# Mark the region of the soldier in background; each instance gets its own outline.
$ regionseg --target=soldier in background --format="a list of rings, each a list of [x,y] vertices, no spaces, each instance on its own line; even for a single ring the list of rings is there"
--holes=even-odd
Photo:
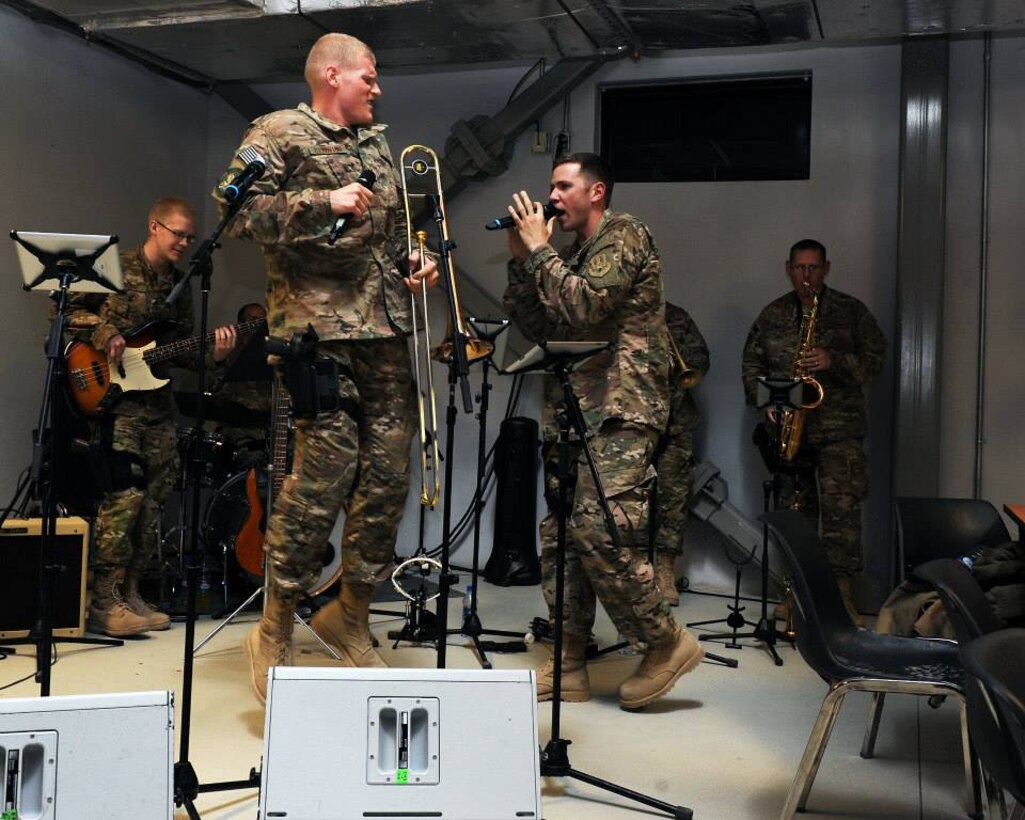
[[[682,307],[666,302],[666,325],[687,368],[687,373],[681,372],[681,362],[676,362],[674,354],[669,379],[670,401],[669,420],[656,448],[655,463],[657,473],[655,529],[653,537],[657,582],[662,593],[671,606],[679,606],[679,593],[676,587],[676,561],[683,553],[683,542],[695,463],[693,448],[693,431],[700,425],[700,414],[690,388],[709,371],[710,359],[707,344],[691,316]]]
[[[177,410],[170,384],[155,391],[125,393],[97,423],[109,425],[111,488],[102,501],[95,520],[93,551],[94,585],[88,628],[117,638],[169,628],[169,618],[142,599],[138,591],[140,570],[157,551],[160,508],[174,487],[179,465],[176,424]],[[123,293],[79,294],[73,298],[68,321],[69,335],[87,342],[119,364],[129,335],[148,323],[165,320],[174,323],[169,335],[157,340],[164,344],[193,334],[193,299],[187,284],[173,307],[164,303],[182,274],[175,266],[195,237],[195,212],[186,201],[174,198],[156,200],[148,215],[148,236],[140,248],[121,252],[120,261],[124,276]],[[215,329],[210,365],[224,361],[236,343],[235,329],[229,326]],[[175,363],[194,367],[199,360],[185,355]]]
[[[875,382],[881,372],[887,342],[875,319],[861,300],[824,285],[831,266],[824,245],[810,238],[793,244],[785,267],[793,290],[770,303],[758,316],[751,328],[743,350],[742,376],[747,404],[756,405],[758,376],[791,376],[800,343],[802,317],[811,310],[814,294],[818,294],[818,314],[814,335],[815,344],[797,363],[819,381],[826,392],[822,405],[806,413],[800,455],[810,463],[815,474],[796,484],[792,475],[784,475],[780,506],[799,508],[817,525],[832,569],[853,619],[861,626],[861,620],[853,604],[851,580],[862,571],[861,506],[869,491],[868,467],[863,444],[868,429],[864,388]]]
[[[240,344],[226,362],[213,387],[208,413],[216,422],[213,432],[224,437],[232,455],[232,465],[234,469],[266,465],[268,461],[268,435],[271,422],[271,395],[273,371],[267,364],[264,349],[265,327],[256,333],[244,344]],[[266,319],[266,308],[260,303],[249,303],[238,309],[237,320],[239,324]]]
[[[321,37],[309,51],[305,71],[312,103],[262,116],[249,126],[242,147],[252,147],[268,162],[265,174],[255,183],[228,230],[231,236],[260,243],[266,263],[269,334],[286,341],[311,325],[319,337],[317,353],[337,363],[339,412],[296,421],[294,472],[286,479],[269,521],[265,542],[271,578],[263,616],[245,640],[255,694],[264,701],[269,666],[292,664],[291,633],[297,599],[319,572],[324,546],[344,504],[346,509],[341,594],[316,614],[311,626],[351,666],[383,666],[368,627],[369,605],[379,571],[392,559],[396,534],[408,493],[410,448],[415,410],[410,361],[406,340],[411,325],[409,293],[437,281],[437,267],[429,260],[407,259],[406,216],[402,207],[399,176],[381,125],[374,125],[373,106],[380,94],[374,53],[358,39],[335,32]],[[247,165],[238,153],[213,195],[224,209],[223,188]],[[328,243],[329,233],[340,214],[348,217],[348,226],[335,245]],[[364,169],[377,174],[373,191],[356,181]]]
[[[590,689],[585,656],[587,640],[594,623],[597,596],[621,633],[647,648],[638,670],[618,688],[621,707],[638,710],[668,693],[680,676],[696,667],[705,653],[691,634],[676,622],[656,585],[652,568],[630,548],[637,532],[645,532],[654,447],[667,422],[669,356],[660,258],[649,231],[637,218],[609,210],[613,181],[611,171],[597,155],[580,153],[557,158],[551,179],[551,201],[561,212],[557,218],[562,229],[576,234],[575,242],[558,254],[549,243],[555,220],[544,220],[542,206],[520,191],[509,210],[517,226],[507,234],[512,256],[504,305],[526,335],[533,340],[608,340],[611,347],[580,363],[571,377],[590,434],[589,443],[625,548],[616,549],[605,524],[594,483],[579,442],[573,444],[572,466],[576,479],[572,508],[568,513],[563,658],[550,660],[537,674],[538,700],[553,698],[554,662],[562,663],[562,699],[569,701],[589,700]],[[554,609],[558,488],[556,482],[558,454],[554,416],[564,402],[558,382],[549,377],[544,418],[547,514],[541,525],[543,589],[553,623]]]

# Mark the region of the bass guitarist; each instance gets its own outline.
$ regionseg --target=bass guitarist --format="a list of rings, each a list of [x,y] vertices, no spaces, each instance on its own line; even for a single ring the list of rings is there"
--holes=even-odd
[[[96,516],[93,557],[94,589],[87,628],[116,638],[169,628],[170,619],[143,600],[138,591],[139,571],[157,548],[159,509],[173,488],[179,465],[176,436],[177,411],[170,384],[154,391],[123,393],[106,411],[97,424],[108,425],[111,482]],[[187,285],[174,307],[164,303],[182,273],[175,267],[195,237],[195,212],[187,202],[173,197],[156,200],[148,215],[148,236],[140,248],[121,252],[120,262],[124,275],[124,293],[78,294],[73,298],[68,321],[69,335],[105,352],[112,366],[118,366],[133,331],[155,322],[172,322],[174,329],[161,343],[191,335],[193,323],[192,291]],[[229,326],[214,330],[210,364],[221,363],[236,344],[236,330]],[[198,363],[193,355],[174,362],[186,366]]]

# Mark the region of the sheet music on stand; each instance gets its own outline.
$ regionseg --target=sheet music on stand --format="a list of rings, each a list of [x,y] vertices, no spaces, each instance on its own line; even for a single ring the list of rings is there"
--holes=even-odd
[[[91,256],[103,249],[91,266],[96,279],[78,278],[69,285],[69,291],[104,293],[123,290],[123,278],[116,236],[41,232],[13,231],[11,235],[14,241],[25,290],[38,289],[47,282],[54,282],[48,289],[56,289],[60,282],[55,280],[54,271],[48,270],[43,260],[33,253],[33,249],[44,253],[45,257],[56,257],[70,261]],[[56,264],[62,267],[63,261]]]
[[[534,346],[518,359],[499,371],[504,374],[539,372],[550,370],[559,362],[583,360],[609,347],[610,341],[555,341],[541,342]]]

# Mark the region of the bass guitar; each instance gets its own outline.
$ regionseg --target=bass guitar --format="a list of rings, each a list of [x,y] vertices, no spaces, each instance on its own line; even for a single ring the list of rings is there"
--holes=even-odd
[[[126,344],[120,364],[115,364],[105,353],[82,341],[72,341],[65,350],[65,361],[69,390],[76,406],[85,416],[98,416],[115,402],[121,394],[134,391],[152,391],[164,387],[170,380],[153,374],[153,366],[169,361],[180,355],[198,350],[202,336],[197,336],[157,346],[156,336],[166,323],[150,323],[126,337]],[[265,324],[265,319],[260,318],[233,325],[240,340],[255,332]],[[214,333],[210,332],[206,337],[208,345],[213,343]]]

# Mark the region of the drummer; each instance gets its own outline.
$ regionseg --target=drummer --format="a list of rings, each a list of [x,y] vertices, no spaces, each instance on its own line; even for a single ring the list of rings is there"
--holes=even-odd
[[[213,431],[224,438],[226,447],[233,453],[233,467],[240,470],[253,465],[264,466],[268,461],[268,444],[271,410],[272,369],[267,365],[263,348],[266,326],[248,337],[248,342],[237,346],[213,384],[208,416],[216,425]],[[267,309],[260,303],[248,303],[239,309],[237,319],[239,323],[265,319]]]

